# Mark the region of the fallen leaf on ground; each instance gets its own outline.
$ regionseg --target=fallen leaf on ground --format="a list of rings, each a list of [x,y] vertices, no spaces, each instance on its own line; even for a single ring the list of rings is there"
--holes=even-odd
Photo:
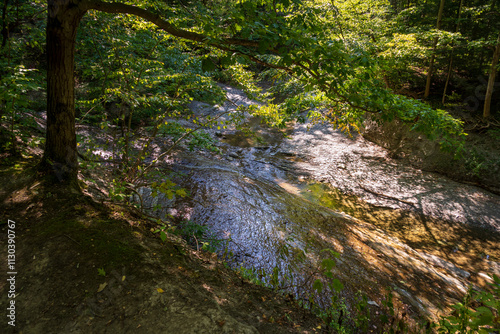
[[[107,285],[107,283],[104,283],[100,284],[98,289],[97,292],[100,292],[104,290]]]

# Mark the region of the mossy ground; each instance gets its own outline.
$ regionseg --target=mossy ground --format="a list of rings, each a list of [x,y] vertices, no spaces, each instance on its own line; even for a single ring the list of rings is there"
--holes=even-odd
[[[0,326],[2,333],[250,333],[322,332],[320,321],[293,301],[262,287],[251,284],[228,269],[212,254],[194,251],[181,240],[171,235],[164,243],[150,231],[149,223],[133,213],[114,206],[97,203],[91,198],[78,193],[68,192],[62,187],[43,184],[34,168],[37,159],[7,159],[0,167],[0,176],[1,254],[6,259],[8,219],[15,221],[16,269],[16,327],[9,326],[5,317]],[[6,260],[2,260],[0,288],[2,306],[7,304]]]

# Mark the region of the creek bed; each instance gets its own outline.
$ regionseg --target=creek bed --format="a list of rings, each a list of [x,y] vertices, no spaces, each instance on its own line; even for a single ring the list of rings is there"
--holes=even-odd
[[[384,149],[366,141],[360,136],[348,137],[323,125],[292,124],[285,131],[289,138],[284,138],[278,131],[262,126],[258,119],[249,119],[249,125],[258,137],[251,137],[236,129],[229,129],[223,132],[207,131],[215,138],[221,138],[222,156],[200,151],[196,154],[179,153],[173,159],[169,168],[184,175],[176,181],[191,193],[189,199],[169,200],[163,197],[147,199],[148,189],[141,190],[144,198],[163,207],[153,213],[159,216],[173,214],[207,227],[214,238],[222,240],[220,252],[234,254],[228,261],[233,266],[251,268],[268,283],[279,277],[278,286],[306,300],[313,291],[312,284],[319,277],[320,262],[331,255],[327,248],[340,254],[333,272],[345,287],[340,296],[351,310],[358,291],[366,293],[375,309],[380,306],[387,287],[391,287],[408,307],[408,311],[435,317],[448,305],[455,302],[465,294],[469,285],[483,286],[489,281],[488,274],[500,274],[500,197],[478,188],[457,183],[435,174],[427,173],[401,165],[390,159]],[[230,96],[237,97],[237,103],[251,103],[239,90],[225,86]],[[218,109],[193,103],[193,112],[217,114]],[[317,297],[317,303],[327,306],[328,294],[324,293]]]

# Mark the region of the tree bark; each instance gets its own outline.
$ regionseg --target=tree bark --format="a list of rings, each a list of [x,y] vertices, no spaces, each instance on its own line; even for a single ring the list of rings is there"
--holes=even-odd
[[[78,0],[48,0],[48,17],[46,30],[47,68],[47,123],[45,149],[41,167],[55,176],[59,182],[67,182],[76,184],[78,168],[75,125],[74,66],[74,58],[76,33],[80,20],[86,11],[78,7]]]
[[[500,32],[497,39],[497,44],[494,52],[490,69],[489,77],[485,99],[484,107],[483,112],[483,118],[487,118],[491,115],[490,112],[492,95],[494,88],[495,78],[497,70],[497,67],[500,56]]]
[[[429,65],[426,82],[426,86],[424,95],[424,99],[428,97],[430,93],[430,88],[433,71],[433,65],[434,65],[436,49],[438,41],[438,37],[434,38],[432,55],[430,60]],[[440,27],[445,0],[441,0],[439,9],[438,14],[436,26],[436,30],[440,31]]]

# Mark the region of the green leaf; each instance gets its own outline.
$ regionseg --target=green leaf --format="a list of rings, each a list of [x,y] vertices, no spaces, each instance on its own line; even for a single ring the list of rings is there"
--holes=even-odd
[[[221,65],[225,67],[229,66],[234,64],[234,62],[231,56],[225,56],[221,58],[220,59]]]
[[[324,249],[320,251],[323,252],[329,252],[333,257],[338,258],[340,257],[340,253],[337,252],[331,249]]]
[[[281,2],[285,8],[290,6],[290,1],[288,0],[282,0]]]
[[[342,291],[344,288],[343,284],[338,279],[334,279],[331,285],[334,290],[338,292]]]
[[[259,40],[258,52],[262,53],[266,53],[264,52],[267,51],[270,45],[270,43],[269,42],[265,40],[261,40],[260,42]]]
[[[169,200],[172,200],[174,196],[174,194],[172,190],[169,190],[165,192],[165,194]]]
[[[319,293],[321,293],[323,289],[323,284],[320,279],[317,279],[313,284],[313,289],[317,291]]]
[[[206,58],[202,59],[202,70],[205,72],[210,72],[215,70],[216,68],[216,67],[213,61],[209,58]]]
[[[328,259],[323,259],[321,263],[321,267],[327,271],[330,271],[336,264],[334,260],[327,258]]]
[[[473,315],[474,318],[476,318],[472,323],[477,326],[481,326],[491,324],[493,321],[493,315],[490,309],[486,307],[478,307],[476,311]]]

